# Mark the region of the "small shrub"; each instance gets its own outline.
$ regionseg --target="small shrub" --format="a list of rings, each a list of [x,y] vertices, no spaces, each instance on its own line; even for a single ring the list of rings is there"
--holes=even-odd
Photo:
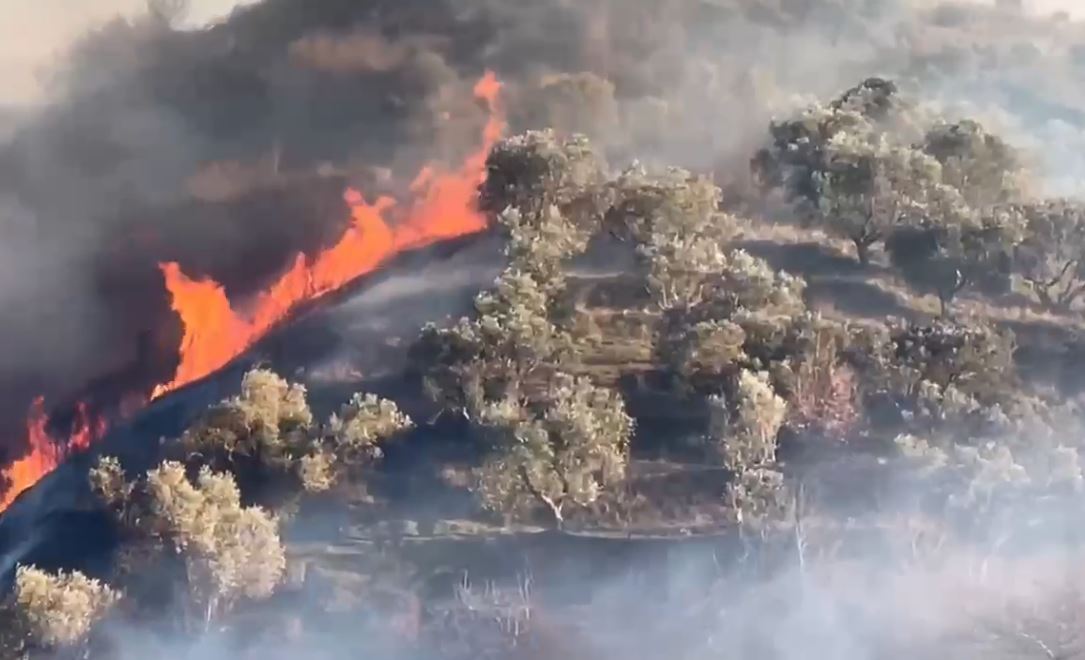
[[[976,406],[990,406],[1008,401],[1015,387],[1016,377],[1013,360],[1014,339],[1011,333],[980,323],[969,324],[939,321],[930,325],[910,324],[895,324],[887,328],[862,328],[855,331],[848,359],[857,367],[865,398],[887,396],[911,414],[915,414],[923,399],[928,399],[936,391],[940,400],[946,393],[976,401]]]
[[[289,469],[298,453],[306,447],[313,417],[306,401],[306,392],[303,386],[289,383],[269,370],[255,369],[244,375],[239,396],[226,400],[209,410],[200,421],[182,435],[181,444],[188,458],[223,469],[245,472],[267,470],[284,471]]]
[[[14,603],[30,637],[39,645],[49,648],[75,647],[84,642],[95,624],[104,617],[120,598],[120,594],[109,587],[76,571],[51,574],[33,567],[19,566],[16,572],[14,592]]]
[[[348,480],[356,481],[361,479],[361,472],[383,456],[382,443],[413,427],[413,421],[398,409],[395,403],[372,394],[355,394],[349,403],[343,405],[338,413],[332,415],[320,439],[316,441],[310,453],[300,458],[295,468],[299,479],[304,489],[309,492],[320,492],[328,490],[338,483]]]
[[[817,334],[812,351],[802,359],[795,372],[795,376],[790,408],[791,418],[796,425],[802,427],[815,427],[820,431],[839,436],[846,436],[859,419],[858,379],[854,370],[841,359],[837,337],[826,330]]]
[[[181,443],[187,464],[232,471],[245,485],[255,476],[262,483],[270,478],[296,477],[303,490],[314,493],[328,490],[344,477],[360,478],[359,469],[381,458],[380,443],[409,428],[412,423],[393,403],[370,394],[357,394],[323,425],[315,424],[306,400],[304,386],[289,383],[272,372],[260,369],[247,372],[242,383],[241,394],[214,407],[198,422],[181,436]],[[107,503],[117,498],[107,492],[119,489],[123,477],[118,465],[105,462],[92,473],[92,486]]]

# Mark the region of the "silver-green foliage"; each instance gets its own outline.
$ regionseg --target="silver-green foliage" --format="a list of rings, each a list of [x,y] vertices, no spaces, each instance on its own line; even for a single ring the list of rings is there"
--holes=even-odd
[[[255,469],[271,474],[295,475],[305,491],[316,492],[326,490],[347,477],[360,477],[356,469],[381,458],[379,444],[410,428],[411,420],[401,413],[394,403],[369,394],[358,394],[324,425],[316,424],[307,402],[305,386],[290,383],[267,369],[254,369],[245,374],[239,395],[219,403],[182,435],[181,444],[189,461],[210,465],[223,470]],[[114,475],[102,471],[100,489],[116,491]]]
[[[121,594],[100,581],[88,577],[78,571],[49,573],[32,566],[19,566],[16,571],[13,597],[19,623],[34,644],[47,648],[66,648],[77,647],[85,641],[95,624],[99,622],[121,598]]]
[[[485,506],[499,512],[521,514],[544,505],[558,525],[562,524],[569,507],[589,505],[596,501],[604,490],[621,482],[625,476],[633,424],[618,393],[592,384],[589,379],[560,375],[555,378],[544,405],[534,406],[528,402],[512,399],[488,405],[482,413],[480,422],[493,442],[492,454],[477,471],[477,491]]]
[[[395,403],[372,394],[355,394],[349,402],[341,407],[338,413],[333,414],[320,435],[312,444],[310,452],[300,458],[296,467],[303,488],[311,493],[325,491],[344,481],[362,480],[361,472],[383,456],[382,443],[413,427],[413,422]]]
[[[207,621],[242,599],[259,599],[269,597],[281,580],[285,569],[285,556],[276,518],[262,508],[242,505],[240,491],[229,473],[216,473],[204,466],[194,482],[189,480],[183,464],[168,461],[147,472],[143,479],[123,487],[126,499],[117,505],[122,520],[133,526],[131,533],[183,557],[190,596]],[[118,492],[117,484],[125,481],[114,460],[101,459],[92,476],[92,484],[100,494]]]
[[[551,293],[559,291],[564,283],[561,267],[565,260],[584,251],[590,239],[598,230],[606,205],[607,191],[602,185],[604,179],[603,164],[586,138],[575,136],[562,140],[548,131],[531,131],[505,140],[495,146],[487,160],[487,178],[480,191],[481,207],[494,215],[509,237],[506,249],[510,267],[535,279],[539,287]]]
[[[777,519],[783,509],[784,493],[784,479],[776,464],[777,438],[786,418],[788,405],[775,391],[767,374],[742,370],[738,374],[731,399],[714,395],[708,399],[710,415],[709,438],[715,445],[730,476],[727,493],[730,508],[738,523],[759,523]]]
[[[1006,212],[1020,214],[1024,220],[1024,239],[1017,247],[1014,254],[1015,270],[1025,281],[1040,301],[1049,308],[1067,309],[1085,294],[1085,206],[1078,200],[1056,199],[1021,204],[1009,207]]]

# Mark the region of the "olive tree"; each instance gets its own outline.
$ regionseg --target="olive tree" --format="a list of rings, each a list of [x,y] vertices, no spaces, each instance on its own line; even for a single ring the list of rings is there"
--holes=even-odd
[[[490,289],[482,292],[475,299],[475,315],[444,325],[428,324],[410,350],[411,362],[432,398],[446,408],[477,416],[487,401],[501,400],[527,380],[545,376],[573,354],[574,344],[569,331],[557,322],[560,295],[565,287],[565,262],[585,250],[600,226],[609,194],[604,185],[603,164],[586,139],[578,136],[560,140],[552,131],[531,131],[505,140],[494,147],[487,160],[487,177],[480,189],[480,208],[494,215],[507,234],[508,266]]]
[[[545,375],[570,357],[574,347],[569,333],[555,324],[550,317],[551,299],[535,277],[510,268],[498,278],[493,289],[480,293],[475,299],[476,317],[460,319],[446,328],[432,323],[424,327],[419,338],[411,348],[411,362],[422,376],[427,390],[444,407],[470,414],[477,414],[484,401],[504,398],[507,391],[538,375]]]
[[[922,225],[897,228],[889,238],[886,245],[891,261],[910,285],[922,292],[933,292],[939,299],[942,316],[946,315],[953,300],[961,291],[969,287],[1001,292],[1010,286],[1015,249],[1025,235],[1022,214],[1005,207],[995,207],[982,215],[966,212],[954,212],[949,216],[937,216]]]
[[[495,402],[504,402],[533,386],[544,386],[577,352],[572,332],[560,323],[567,259],[584,251],[601,224],[607,192],[602,185],[602,165],[585,139],[576,137],[561,141],[551,131],[529,132],[496,145],[487,162],[488,176],[480,191],[481,208],[493,213],[506,231],[508,264],[491,289],[480,292],[474,300],[475,314],[444,325],[428,324],[410,350],[411,367],[419,374],[429,395],[445,409],[460,412],[478,424]]]
[[[774,271],[763,262],[737,250],[729,262],[728,271],[716,280],[711,296],[697,307],[669,310],[663,314],[656,351],[661,362],[677,376],[677,381],[687,392],[706,394],[720,393],[727,381],[726,376],[733,375],[741,368],[761,370],[772,364],[800,359],[804,350],[802,338],[807,317],[802,297],[803,281]]]
[[[535,402],[513,399],[487,405],[479,420],[492,444],[491,454],[477,471],[476,491],[487,508],[510,515],[528,513],[543,506],[557,527],[563,526],[569,507],[591,505],[608,488],[620,483],[626,475],[629,445],[633,424],[618,393],[595,385],[587,378],[562,375],[555,377],[545,401]]]
[[[510,238],[506,250],[512,267],[535,278],[542,287],[552,292],[562,288],[561,264],[567,259],[584,251],[590,239],[598,230],[606,205],[603,164],[586,138],[575,136],[562,140],[548,131],[531,131],[505,140],[494,147],[487,160],[487,177],[480,189],[480,208],[495,216]]]
[[[577,135],[562,140],[552,130],[530,131],[505,139],[493,148],[486,162],[487,176],[479,191],[480,206],[484,211],[499,214],[509,208],[517,208],[525,217],[534,218],[552,205],[569,212],[570,219],[577,224],[587,224],[594,220],[590,211],[597,209],[591,203],[605,179],[604,165],[587,138]]]
[[[927,325],[905,324],[894,327],[890,335],[893,365],[905,386],[904,390],[912,393],[921,381],[933,382],[941,386],[954,385],[992,401],[997,400],[996,393],[1003,390],[1014,377],[1014,338],[1011,332],[978,322],[959,323],[938,322]]]
[[[703,236],[722,241],[728,241],[735,233],[735,218],[719,209],[723,193],[712,181],[679,168],[669,168],[659,172],[650,172],[642,166],[635,164],[622,172],[608,184],[612,204],[607,212],[606,222],[610,230],[621,236],[628,237],[641,246],[658,246],[675,237]]]
[[[759,357],[769,352],[761,343],[776,329],[782,333],[805,313],[802,280],[772,269],[766,262],[728,244],[736,233],[737,219],[719,210],[720,190],[711,183],[680,170],[670,170],[660,175],[649,175],[640,168],[630,168],[613,183],[615,204],[607,219],[620,232],[636,242],[645,267],[647,285],[662,316],[656,351],[664,363],[674,371],[687,393],[708,397],[709,409],[733,411],[738,415],[723,425],[713,424],[709,434],[718,442],[727,442],[736,464],[746,459],[738,453],[742,444],[772,443],[784,419],[770,414],[787,409],[768,381],[767,373],[754,377],[750,368],[763,369]],[[734,469],[733,499],[737,511],[757,509],[754,503],[775,481],[769,460],[759,460],[747,470]],[[769,431],[757,425],[762,422],[772,427]]]
[[[710,280],[724,268],[728,257],[724,244],[734,232],[735,219],[719,210],[721,191],[711,182],[680,169],[671,169],[659,174],[650,174],[641,167],[626,169],[611,185],[616,202],[608,214],[608,226],[619,235],[633,240],[642,263],[648,288],[661,309],[686,308],[701,302],[714,284]]]
[[[883,240],[896,228],[902,225],[920,223],[935,213],[951,213],[964,207],[953,203],[954,191],[941,183],[941,167],[935,159],[912,147],[892,144],[886,136],[864,128],[853,132],[842,132],[833,136],[826,145],[826,167],[813,176],[818,194],[818,221],[831,231],[847,238],[854,243],[859,262],[868,264],[870,247]],[[942,216],[939,221],[956,222],[955,218]]]
[[[906,113],[910,109],[905,99],[900,96],[898,86],[891,80],[875,77],[869,77],[847,90],[829,104],[833,110],[857,112],[867,119],[899,128],[902,122],[907,120]]]
[[[943,182],[959,191],[968,205],[978,209],[986,209],[996,205],[1013,202],[1023,194],[1026,184],[1025,175],[1020,158],[1015,149],[998,136],[989,132],[977,121],[967,119],[955,122],[939,121],[927,131],[923,143],[923,150],[942,164]]]
[[[871,247],[883,239],[894,226],[920,215],[933,186],[941,181],[940,166],[935,159],[912,147],[910,139],[916,119],[910,105],[903,102],[893,82],[871,77],[827,104],[814,104],[795,118],[770,124],[770,145],[758,152],[751,163],[756,178],[766,190],[781,190],[804,218],[854,242],[859,262],[867,264]]]
[[[745,343],[747,336],[742,326],[730,320],[706,320],[689,325],[685,316],[673,315],[665,318],[666,324],[661,332],[658,351],[661,362],[679,377],[679,381],[688,391],[709,394],[718,392],[729,376],[746,361]]]
[[[737,233],[738,219],[720,210],[721,192],[712,182],[679,169],[671,169],[651,175],[641,167],[632,167],[622,173],[611,185],[614,204],[606,216],[610,230],[633,241],[641,260],[647,287],[660,310],[689,310],[707,303],[758,308],[768,305],[789,306],[801,299],[802,285],[800,280],[773,270],[766,263],[728,245]]]
[[[183,464],[168,461],[147,472],[145,477],[133,483],[126,483],[123,472],[115,460],[102,458],[90,475],[92,490],[112,509],[134,538],[164,549],[183,558],[190,603],[205,625],[243,599],[263,599],[270,596],[282,579],[285,569],[285,556],[276,518],[260,507],[242,505],[240,491],[232,476],[203,467],[194,482],[189,479]]]
[[[769,123],[769,145],[757,152],[751,162],[754,176],[766,189],[778,189],[802,210],[808,212],[818,207],[819,194],[816,175],[826,169],[827,159],[826,145],[835,135],[861,129],[868,131],[875,127],[899,124],[898,118],[903,114],[901,99],[895,84],[883,79],[871,78],[850,89],[829,103],[811,105],[794,118]]]
[[[868,262],[870,248],[902,227],[921,227],[938,231],[960,225],[966,229],[997,206],[1017,199],[1024,188],[1024,173],[1015,150],[973,120],[930,122],[919,108],[902,101],[893,82],[870,78],[832,102],[807,109],[799,118],[771,125],[772,144],[756,156],[752,164],[764,187],[782,189],[807,217],[854,243],[860,263]]]
[[[1057,199],[1014,205],[1007,212],[1022,214],[1025,226],[1023,241],[1016,246],[1013,256],[1014,269],[1024,280],[1043,305],[1053,309],[1068,310],[1085,292],[1085,205],[1076,200]]]
[[[806,285],[804,280],[786,272],[773,269],[765,260],[753,256],[743,250],[733,250],[730,254],[725,267],[719,276],[714,294],[709,300],[709,307],[715,312],[721,308],[730,312],[759,313],[775,317],[797,317],[807,308],[803,296]]]
[[[230,469],[245,478],[251,471],[288,470],[308,445],[309,433],[314,421],[306,399],[306,389],[300,385],[292,385],[273,372],[265,369],[254,369],[244,374],[239,394],[211,407],[197,422],[182,434],[180,444],[189,459],[223,470]]]
[[[738,523],[760,523],[779,515],[783,501],[784,479],[776,464],[777,436],[786,419],[788,404],[775,391],[766,372],[755,373],[744,369],[737,374],[731,396],[713,396],[708,399],[710,413],[709,438],[716,443],[725,467],[731,475],[727,491],[730,508]]]

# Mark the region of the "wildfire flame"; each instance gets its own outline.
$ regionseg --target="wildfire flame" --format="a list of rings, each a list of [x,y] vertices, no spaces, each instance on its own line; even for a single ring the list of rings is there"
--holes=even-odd
[[[400,252],[486,229],[486,218],[475,206],[476,187],[485,180],[485,159],[506,128],[497,100],[502,86],[493,72],[487,72],[474,87],[475,96],[486,103],[490,114],[482,133],[482,145],[456,169],[450,171],[427,165],[411,183],[412,200],[393,225],[388,218],[399,202],[389,197],[380,197],[370,204],[359,191],[347,189],[343,196],[351,211],[351,224],[337,243],[310,259],[299,253],[290,268],[269,287],[242,306],[234,307],[220,284],[210,279],[196,280],[188,277],[177,263],[160,264],[173,309],[180,318],[184,331],[178,351],[179,363],[172,380],[154,387],[151,401],[216,371],[238,356],[302,303],[317,299],[370,272]],[[20,494],[58,466],[71,452],[82,451],[105,433],[104,419],[92,426],[85,407],[79,404],[75,431],[65,444],[49,437],[43,398],[36,399],[27,422],[29,453],[2,470],[11,485],[0,501],[1,512]]]
[[[85,404],[81,403],[77,406],[75,428],[65,444],[49,436],[47,429],[49,418],[45,411],[44,398],[39,397],[33,402],[27,421],[27,434],[30,451],[26,456],[13,462],[3,470],[3,476],[11,485],[0,501],[0,510],[6,509],[15,498],[53,470],[70,454],[86,450],[92,443],[103,435],[106,429],[105,420],[92,421]]]
[[[485,158],[504,130],[504,121],[496,107],[500,84],[491,72],[476,84],[475,95],[488,103],[491,113],[483,132],[482,144],[456,171],[444,172],[428,166],[415,178],[410,190],[416,196],[401,221],[392,226],[387,219],[390,211],[397,206],[397,200],[382,196],[370,204],[359,191],[348,189],[343,196],[351,210],[352,223],[337,243],[310,259],[300,253],[289,270],[244,308],[234,308],[220,284],[210,279],[195,280],[185,275],[177,263],[166,263],[161,266],[174,309],[181,319],[185,331],[179,351],[180,361],[173,380],[154,388],[152,399],[213,373],[239,355],[300,304],[322,296],[371,271],[401,251],[484,230],[487,220],[474,206],[475,191],[485,176]]]

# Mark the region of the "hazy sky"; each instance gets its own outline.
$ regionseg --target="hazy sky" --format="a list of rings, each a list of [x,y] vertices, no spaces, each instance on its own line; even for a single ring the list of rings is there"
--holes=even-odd
[[[1032,13],[1049,14],[1059,11],[1066,11],[1078,18],[1085,18],[1085,0],[1023,0],[1022,5]],[[979,4],[994,5],[996,0],[970,0]],[[927,4],[937,4],[936,0],[925,0]]]
[[[40,97],[39,75],[63,52],[66,45],[89,28],[118,14],[131,14],[142,10],[147,0],[0,0],[0,83],[4,92],[0,96],[0,105],[32,102]],[[225,15],[235,5],[256,0],[191,0],[190,20],[197,23],[206,22]],[[1033,12],[1048,13],[1058,10],[1065,10],[1085,19],[1085,0],[1023,0]],[[990,4],[995,0],[973,0]]]
[[[4,92],[0,96],[0,105],[31,102],[40,96],[39,73],[62,53],[66,45],[89,28],[120,14],[130,15],[143,9],[147,0],[0,0],[0,83]],[[195,22],[205,22],[224,15],[243,0],[191,0],[190,19]]]
[[[1063,10],[1067,11],[1074,15],[1080,17],[1085,16],[1085,3],[1080,0],[1026,0],[1026,5],[1030,5],[1035,11],[1052,12]]]

